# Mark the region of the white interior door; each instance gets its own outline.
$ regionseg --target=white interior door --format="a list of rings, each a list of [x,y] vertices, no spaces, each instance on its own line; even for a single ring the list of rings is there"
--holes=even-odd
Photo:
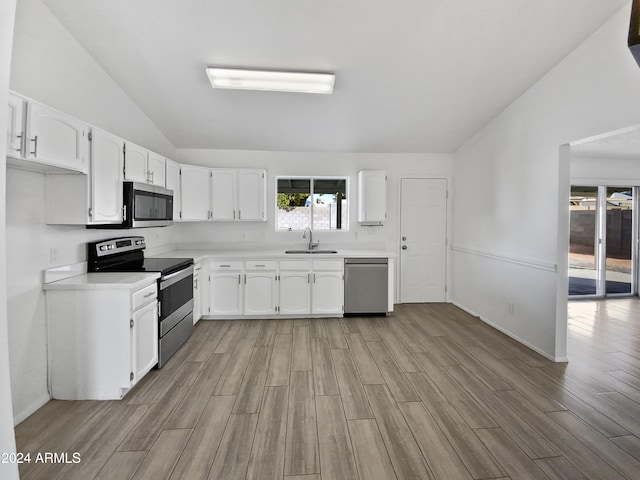
[[[442,302],[446,300],[446,213],[447,183],[446,179],[422,179],[406,178],[401,180],[401,200],[400,229],[401,233],[400,296],[400,303],[435,302]]]

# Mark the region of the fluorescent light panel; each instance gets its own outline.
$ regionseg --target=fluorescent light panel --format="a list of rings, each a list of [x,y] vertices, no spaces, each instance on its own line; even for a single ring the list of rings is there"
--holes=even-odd
[[[272,91],[304,93],[332,94],[336,75],[328,73],[317,73],[274,71],[207,67],[206,72],[213,88]]]

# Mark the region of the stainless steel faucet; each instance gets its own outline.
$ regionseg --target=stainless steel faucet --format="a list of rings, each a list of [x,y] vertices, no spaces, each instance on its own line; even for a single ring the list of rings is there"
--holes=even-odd
[[[319,241],[318,241],[314,243],[313,241],[312,230],[308,227],[307,227],[304,232],[302,238],[306,239],[307,237],[307,231],[309,235],[309,242],[308,249],[311,250],[319,245]]]

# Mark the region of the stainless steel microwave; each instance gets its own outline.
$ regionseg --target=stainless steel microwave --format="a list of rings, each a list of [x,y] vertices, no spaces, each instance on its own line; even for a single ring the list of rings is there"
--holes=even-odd
[[[123,201],[124,203],[122,228],[158,227],[171,225],[173,218],[173,191],[162,187],[141,183],[125,181],[123,184]]]

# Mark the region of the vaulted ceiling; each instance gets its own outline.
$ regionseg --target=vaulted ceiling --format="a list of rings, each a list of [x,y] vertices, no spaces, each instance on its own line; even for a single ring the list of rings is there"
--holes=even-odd
[[[249,149],[291,151],[392,152],[452,152],[566,56],[629,0],[624,0],[296,0],[43,0],[60,22],[178,148]],[[331,95],[212,90],[203,70],[208,65],[336,72],[335,94]]]

